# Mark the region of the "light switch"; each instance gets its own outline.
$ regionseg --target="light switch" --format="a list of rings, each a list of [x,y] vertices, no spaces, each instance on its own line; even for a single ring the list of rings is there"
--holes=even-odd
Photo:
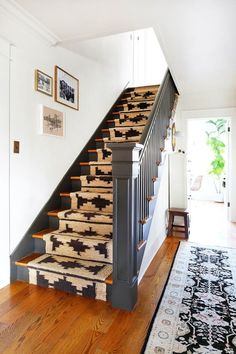
[[[14,141],[13,146],[13,152],[18,154],[20,151],[20,142],[18,141]]]

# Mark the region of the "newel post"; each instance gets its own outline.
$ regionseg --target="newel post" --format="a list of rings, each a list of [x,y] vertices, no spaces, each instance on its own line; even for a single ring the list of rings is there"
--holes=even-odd
[[[112,150],[113,195],[113,274],[112,297],[112,307],[130,310],[134,309],[137,299],[137,283],[138,279],[137,268],[137,254],[138,232],[138,224],[137,181],[139,170],[139,154],[144,145],[130,142],[131,143],[110,143],[106,145]]]

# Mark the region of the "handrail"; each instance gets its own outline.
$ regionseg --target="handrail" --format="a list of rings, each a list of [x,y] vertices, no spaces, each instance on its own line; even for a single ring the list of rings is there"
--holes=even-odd
[[[141,157],[144,152],[149,136],[151,133],[152,128],[154,120],[155,120],[157,113],[160,108],[160,106],[161,100],[164,94],[166,86],[168,82],[170,75],[169,70],[167,70],[159,89],[157,96],[156,96],[154,104],[152,110],[150,114],[147,122],[140,139],[140,144],[142,144],[144,145],[144,149],[140,157]]]

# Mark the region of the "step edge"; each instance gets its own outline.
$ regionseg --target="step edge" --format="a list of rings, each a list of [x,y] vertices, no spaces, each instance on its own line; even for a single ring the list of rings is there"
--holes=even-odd
[[[15,261],[15,265],[25,267],[27,267],[28,263],[33,260],[41,256],[43,254],[41,253],[33,253],[29,254],[30,255],[24,257],[19,260]]]

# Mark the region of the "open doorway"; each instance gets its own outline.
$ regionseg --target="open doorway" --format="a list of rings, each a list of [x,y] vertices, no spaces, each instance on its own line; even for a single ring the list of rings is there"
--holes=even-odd
[[[217,216],[217,221],[222,225],[229,219],[228,196],[228,168],[229,142],[228,135],[229,119],[220,117],[209,119],[188,119],[188,140],[187,177],[187,186],[188,202],[193,218],[197,215],[201,221],[206,216],[210,217],[212,215]]]

